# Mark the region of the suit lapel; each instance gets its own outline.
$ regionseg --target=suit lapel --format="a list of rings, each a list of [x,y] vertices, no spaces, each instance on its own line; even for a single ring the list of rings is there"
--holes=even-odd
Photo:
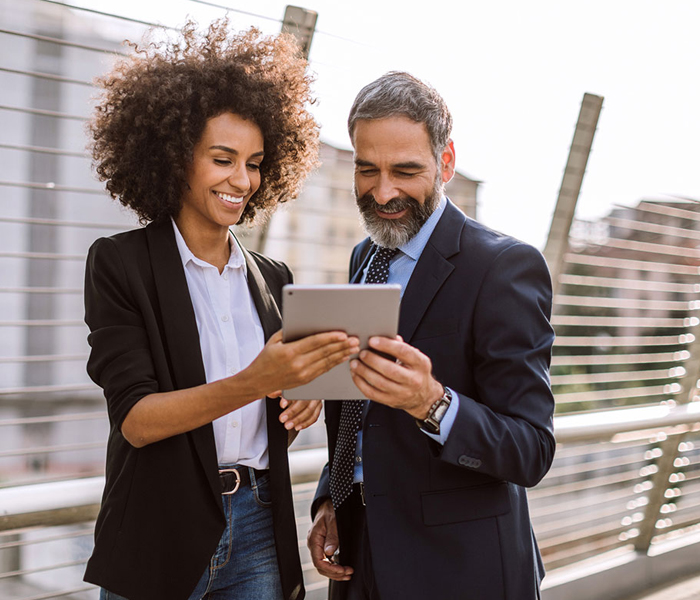
[[[171,221],[160,224],[151,224],[146,229],[150,257],[160,308],[164,338],[164,344],[167,349],[172,378],[176,389],[184,389],[204,384],[206,380],[195,315],[186,280]],[[209,424],[189,432],[213,491],[219,496],[220,485],[216,468],[217,462],[216,450],[212,426]]]
[[[422,253],[407,286],[402,299],[399,326],[399,332],[405,341],[409,342],[432,300],[444,282],[454,270],[454,265],[448,260],[459,251],[460,233],[466,221],[465,216],[452,203],[448,201],[446,208]]]

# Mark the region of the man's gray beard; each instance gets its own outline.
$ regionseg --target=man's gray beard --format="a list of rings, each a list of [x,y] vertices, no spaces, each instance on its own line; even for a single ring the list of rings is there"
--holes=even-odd
[[[394,198],[381,208],[376,202],[373,196],[368,194],[359,199],[356,186],[353,190],[360,214],[361,222],[366,233],[374,243],[382,247],[393,248],[401,247],[414,237],[438,206],[443,192],[443,185],[440,177],[436,177],[433,189],[422,205],[412,197]],[[409,206],[407,214],[398,219],[387,219],[379,216],[376,212],[377,208],[388,209],[393,212],[398,212]]]

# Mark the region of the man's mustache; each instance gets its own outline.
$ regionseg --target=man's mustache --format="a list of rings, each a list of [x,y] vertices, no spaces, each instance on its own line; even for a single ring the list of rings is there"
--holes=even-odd
[[[378,210],[387,213],[397,213],[413,205],[420,204],[413,198],[408,196],[404,197],[395,197],[383,205],[376,202],[375,197],[371,194],[366,194],[358,199],[357,203],[360,209],[364,211],[373,210]]]

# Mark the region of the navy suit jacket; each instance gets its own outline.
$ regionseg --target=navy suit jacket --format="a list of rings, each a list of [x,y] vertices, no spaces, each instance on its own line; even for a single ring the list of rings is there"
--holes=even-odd
[[[194,387],[206,382],[197,325],[171,221],[97,240],[88,253],[85,287],[85,319],[91,331],[88,339],[92,348],[88,364],[89,375],[105,392],[111,429],[108,441],[105,490],[95,532],[95,548],[86,568],[85,580],[132,600],[186,600],[209,563],[225,527],[213,428],[211,424],[137,449],[129,444],[121,434],[121,425],[129,410],[142,398],[151,393]],[[287,452],[288,434],[278,419],[280,409],[277,400],[266,399],[272,506],[276,548],[285,600],[302,600],[304,593],[292,499]],[[282,285],[291,282],[291,274],[285,265],[244,250],[248,273],[248,285],[267,340],[281,326],[279,308]]]
[[[444,447],[424,434],[409,414],[371,401],[363,427],[363,464],[366,499],[366,513],[373,565],[381,597],[406,599],[531,600],[539,597],[539,585],[544,571],[530,523],[525,488],[537,484],[550,468],[555,449],[552,423],[554,404],[548,373],[554,336],[549,320],[551,311],[551,282],[543,256],[531,246],[495,232],[470,219],[449,202],[417,264],[402,298],[399,331],[402,338],[431,358],[435,378],[459,394],[459,412]],[[340,416],[340,402],[325,402],[329,457],[333,457]],[[359,281],[362,268],[372,254],[369,239],[355,247],[350,264],[354,282]],[[329,495],[327,464],[319,484],[312,511]],[[343,527],[343,505],[337,514],[341,544],[352,532]],[[344,597],[343,585],[331,585],[331,599]]]

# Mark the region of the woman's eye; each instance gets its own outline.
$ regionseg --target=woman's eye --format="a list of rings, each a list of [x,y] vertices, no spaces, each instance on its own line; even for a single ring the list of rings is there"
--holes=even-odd
[[[231,164],[231,161],[227,159],[214,159],[214,163],[218,165],[227,165]]]
[[[260,168],[260,164],[250,163],[249,165],[248,163],[248,168],[252,170],[259,170]]]

